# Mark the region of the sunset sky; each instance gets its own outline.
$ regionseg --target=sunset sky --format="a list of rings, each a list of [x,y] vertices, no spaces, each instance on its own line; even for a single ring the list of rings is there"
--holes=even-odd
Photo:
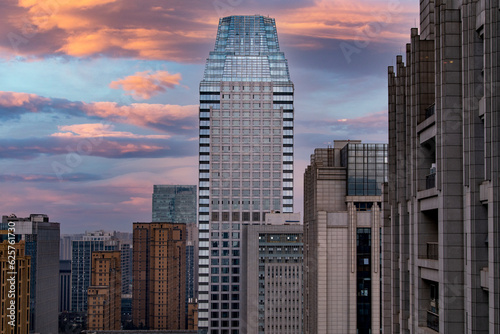
[[[394,64],[396,55],[404,51],[412,28],[418,24],[418,1],[356,0],[143,0],[5,0],[0,2],[0,182],[1,192],[0,211],[3,216],[13,213],[23,217],[33,213],[47,213],[53,221],[61,222],[61,233],[73,233],[96,229],[131,231],[133,221],[151,221],[151,195],[154,184],[197,184],[198,162],[198,88],[209,51],[213,49],[219,16],[260,14],[275,17],[281,51],[285,52],[295,90],[295,210],[302,212],[302,175],[314,148],[325,147],[336,139],[360,139],[366,142],[387,142],[387,67]]]

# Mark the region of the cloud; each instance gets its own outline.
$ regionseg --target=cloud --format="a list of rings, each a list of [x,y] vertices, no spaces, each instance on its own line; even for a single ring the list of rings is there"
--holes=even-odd
[[[167,60],[188,63],[202,63],[212,46],[219,17],[244,13],[253,13],[264,10],[276,19],[281,41],[286,34],[294,38],[286,38],[287,46],[299,49],[322,49],[321,40],[335,39],[346,40],[370,40],[375,43],[404,43],[408,37],[408,23],[418,15],[418,6],[409,1],[399,0],[388,1],[374,0],[367,6],[366,1],[330,0],[304,1],[225,1],[173,0],[168,2],[153,0],[141,2],[134,0],[38,1],[31,0],[21,0],[16,7],[9,1],[0,7],[6,22],[0,24],[0,32],[10,36],[0,43],[0,51],[14,50],[20,55],[42,57],[48,55],[61,54],[79,57],[109,56]],[[304,39],[300,40],[299,36],[317,39],[312,45]]]
[[[115,125],[98,123],[92,124],[82,124],[62,126],[58,126],[58,129],[63,132],[54,133],[50,136],[57,137],[68,137],[72,138],[76,137],[80,138],[91,137],[104,137],[133,138],[168,139],[172,137],[169,135],[139,135],[129,132],[117,131],[113,131]]]
[[[5,111],[0,114],[0,118],[18,118],[25,113],[41,112],[58,113],[65,116],[88,116],[100,119],[105,119],[110,121],[154,129],[174,134],[188,134],[192,137],[196,131],[197,127],[198,105],[192,105],[182,106],[178,105],[158,104],[136,103],[129,105],[120,105],[115,102],[96,102],[90,103],[69,101],[64,99],[51,99],[32,94],[9,92],[0,92],[0,107]],[[73,129],[85,130],[83,127]],[[88,126],[85,131],[91,131]],[[123,134],[130,137],[130,134]],[[113,135],[108,132],[108,136]],[[94,126],[93,131],[97,130]],[[102,128],[99,130],[106,130]]]
[[[181,77],[181,73],[171,74],[167,71],[158,71],[154,72],[148,71],[138,72],[136,74],[111,82],[109,86],[114,89],[121,89],[125,90],[127,95],[131,95],[135,99],[148,99],[155,95],[166,91],[167,88],[174,88],[175,86],[180,84]]]
[[[6,174],[0,175],[0,182],[58,182],[62,181],[81,182],[93,181],[102,179],[102,176],[93,174],[81,173],[66,173],[64,179],[58,178],[56,174]]]
[[[75,136],[71,137],[59,137],[49,137],[18,139],[0,139],[0,159],[34,159],[42,155],[49,156],[61,156],[61,162],[66,163],[64,159],[73,161],[68,165],[78,164],[82,161],[84,156],[94,156],[114,159],[135,158],[150,158],[173,157],[189,156],[192,152],[196,152],[197,142],[187,141],[182,137],[169,139],[153,139],[117,138],[110,140],[105,138],[97,137],[88,138]]]

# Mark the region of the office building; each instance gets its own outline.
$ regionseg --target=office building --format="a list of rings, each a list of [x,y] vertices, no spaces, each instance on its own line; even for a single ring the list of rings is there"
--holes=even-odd
[[[380,247],[381,191],[382,183],[387,180],[387,144],[369,144],[358,141],[334,141],[334,147],[315,149],[304,175],[304,334],[347,333],[374,333],[380,331]]]
[[[2,216],[2,230],[6,230],[9,224],[15,224],[15,228],[16,240],[25,240],[25,254],[31,257],[30,298],[30,332],[39,333],[57,333],[58,327],[58,305],[59,283],[59,254],[60,224],[55,222],[50,222],[49,217],[44,214],[32,214],[28,217],[21,218],[14,215],[6,216]]]
[[[186,249],[186,224],[180,223],[133,223],[133,304],[132,308],[133,316],[133,324],[139,328],[154,330],[161,329],[177,330],[186,328],[185,302],[186,284],[186,263],[185,259]]]
[[[101,231],[96,231],[94,232],[87,232],[83,235],[81,240],[73,240],[72,245],[72,263],[71,273],[72,277],[71,284],[71,311],[80,313],[87,314],[88,292],[88,287],[90,286],[91,272],[91,265],[92,253],[96,251],[113,250],[118,250],[120,245],[118,240],[114,238],[112,233]]]
[[[71,309],[71,260],[59,260],[59,278],[60,280],[59,285],[59,312],[69,312]]]
[[[154,185],[154,191],[152,197],[152,222],[170,222],[190,224],[196,224],[196,205],[197,187],[194,185]]]
[[[210,52],[200,86],[199,191],[199,273],[198,302],[199,330],[203,333],[240,333],[245,326],[241,320],[241,302],[244,292],[241,288],[240,277],[241,263],[241,226],[246,223],[257,224],[264,222],[265,213],[273,210],[289,213],[293,212],[293,101],[294,87],[289,75],[287,60],[280,50],[275,22],[273,18],[256,15],[252,16],[233,16],[220,18],[214,50]],[[230,314],[228,318],[221,318],[222,312]],[[230,294],[230,300],[224,299]]]
[[[187,235],[186,238],[186,299],[185,304],[187,316],[188,312],[188,299],[197,299],[198,257],[198,246],[197,211],[197,187],[194,185],[154,185],[153,199],[152,222],[162,222],[185,223]]]
[[[25,254],[25,241],[21,241],[11,244],[7,236],[7,239],[0,243],[0,284],[1,290],[0,297],[1,316],[0,323],[0,332],[7,334],[25,334],[29,332],[30,318],[30,283],[31,275],[30,271],[31,257]],[[12,264],[12,256],[16,257]]]
[[[131,294],[132,290],[132,266],[133,252],[132,245],[127,243],[120,243],[121,256],[120,254],[121,262],[121,274],[122,280],[121,287],[123,295]]]
[[[395,67],[389,67],[389,180],[387,194],[384,199],[383,251],[382,320],[384,333],[500,333],[500,212],[499,208],[500,98],[498,91],[499,58],[498,43],[500,36],[499,3],[492,1],[438,1],[422,0],[420,4],[420,29],[411,29],[411,41],[406,47],[406,62],[398,55]]]
[[[241,309],[242,315],[246,328],[241,329],[243,333],[253,333],[257,334],[274,333],[303,334],[303,226],[300,221],[300,214],[268,213],[266,217],[266,225],[244,225],[242,230],[243,238],[242,286],[246,292],[244,296]]]
[[[90,285],[88,289],[88,304],[87,329],[92,330],[117,330],[121,329],[121,264],[120,251],[97,251],[92,253],[91,266],[92,269]]]

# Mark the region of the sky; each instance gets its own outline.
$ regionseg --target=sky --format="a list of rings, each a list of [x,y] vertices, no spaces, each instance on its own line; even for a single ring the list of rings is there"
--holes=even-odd
[[[76,233],[101,229],[131,231],[133,222],[151,222],[151,195],[155,184],[198,184],[198,89],[209,52],[213,50],[219,17],[233,15],[267,15],[276,19],[280,47],[288,60],[291,78],[295,86],[295,128],[294,212],[303,212],[303,173],[315,148],[323,148],[340,139],[359,139],[365,142],[387,142],[387,67],[392,66],[409,41],[411,28],[418,22],[419,4],[416,0],[94,0],[5,0],[0,2],[0,154],[0,213],[25,217],[32,213],[44,213],[61,225],[61,233]]]

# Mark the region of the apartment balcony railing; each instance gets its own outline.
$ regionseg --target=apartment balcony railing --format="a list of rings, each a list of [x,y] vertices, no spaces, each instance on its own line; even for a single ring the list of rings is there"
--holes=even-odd
[[[438,260],[438,243],[436,242],[428,242],[427,245],[427,259],[436,260]]]
[[[434,104],[430,106],[425,109],[425,119],[429,118],[430,117],[435,114],[435,104]]]
[[[430,189],[435,187],[436,185],[436,173],[433,173],[426,176],[426,189]]]
[[[439,332],[439,315],[436,314],[430,311],[427,311],[427,327],[437,332]]]

